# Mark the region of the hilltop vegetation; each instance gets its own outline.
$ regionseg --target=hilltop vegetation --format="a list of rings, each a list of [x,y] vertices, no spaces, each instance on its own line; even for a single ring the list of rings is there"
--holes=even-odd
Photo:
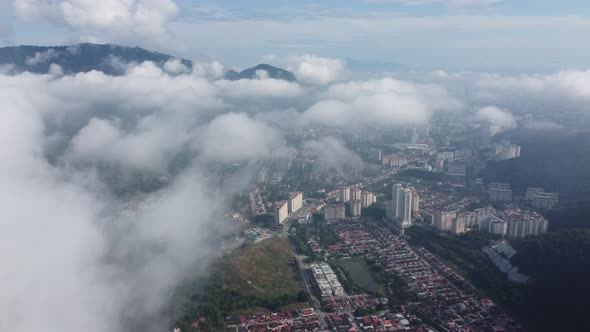
[[[558,131],[549,133],[520,129],[516,131],[510,132],[505,135],[511,142],[521,145],[522,151],[519,158],[496,162],[490,162],[481,175],[489,182],[504,182],[511,183],[514,191],[524,193],[527,187],[540,187],[549,192],[558,192],[562,203],[571,204],[590,200],[590,153],[590,134],[586,132],[574,132]]]

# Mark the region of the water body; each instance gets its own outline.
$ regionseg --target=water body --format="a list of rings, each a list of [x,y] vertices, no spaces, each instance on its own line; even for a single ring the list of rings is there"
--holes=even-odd
[[[378,283],[374,279],[371,275],[368,269],[367,263],[363,260],[353,259],[343,259],[338,261],[338,264],[348,272],[352,278],[354,283],[365,290],[375,292],[379,291],[380,287]]]

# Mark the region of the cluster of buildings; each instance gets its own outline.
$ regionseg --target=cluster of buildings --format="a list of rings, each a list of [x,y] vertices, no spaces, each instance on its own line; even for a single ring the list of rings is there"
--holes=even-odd
[[[410,161],[406,157],[396,153],[392,153],[394,154],[383,155],[382,158],[382,163],[391,167],[401,167],[407,165]]]
[[[546,232],[548,227],[548,221],[537,212],[513,203],[514,199],[511,185],[507,183],[488,183],[485,198],[491,203],[502,203],[503,210],[497,211],[493,207],[488,207],[471,210],[469,206],[472,201],[470,197],[452,192],[441,192],[421,186],[411,188],[414,193],[412,196],[402,184],[394,184],[392,210],[392,216],[405,221],[408,218],[404,199],[420,195],[420,203],[412,202],[420,205],[421,214],[426,220],[430,220],[433,226],[440,231],[460,234],[477,227],[481,231],[503,236],[516,237],[523,237],[531,235],[538,235]],[[558,204],[559,198],[557,193],[548,193],[540,188],[528,188],[523,201],[536,209],[549,209],[554,207]],[[439,152],[441,158],[447,158],[455,154],[452,152]],[[457,174],[462,173],[462,168],[451,171]]]
[[[446,164],[450,166],[454,163],[461,164],[458,162],[471,158],[473,155],[473,150],[469,149],[456,149],[451,151],[440,151],[435,154],[435,158],[434,167],[440,170],[444,168]],[[457,169],[451,169],[447,171],[451,173],[456,173]]]
[[[324,208],[324,214],[325,220],[333,220],[342,219],[346,217],[346,209],[344,204],[327,204]]]
[[[338,201],[342,203],[358,202],[362,208],[366,208],[373,204],[376,200],[376,196],[371,192],[362,190],[356,186],[345,186],[347,187],[342,187],[338,189]]]
[[[260,188],[257,187],[257,188],[249,192],[250,208],[251,212],[255,215],[266,214],[267,212],[266,207],[264,203],[264,200],[261,193]]]
[[[504,183],[489,183],[488,188],[489,198],[490,202],[512,202],[512,190],[510,184]]]
[[[479,231],[504,236],[507,234],[508,228],[508,223],[504,220],[493,214],[487,214],[482,216],[478,222]]]
[[[319,331],[324,330],[324,324],[321,319],[311,307],[297,312],[275,313],[268,313],[262,312],[249,316],[240,316],[228,322],[226,331],[237,332],[264,332],[283,331],[298,332]]]
[[[538,213],[538,212],[516,206],[510,206],[502,212],[508,222],[508,236],[521,238],[533,235],[539,235],[547,232],[548,226],[548,220]]]
[[[344,296],[344,290],[336,275],[330,266],[326,263],[314,263],[309,265],[314,278],[316,288],[320,296],[323,298],[334,296],[337,297]]]
[[[338,224],[343,230],[339,232],[341,240],[340,246],[344,246],[347,239],[360,237],[367,246],[364,256],[375,262],[387,273],[395,274],[405,280],[410,288],[417,296],[418,300],[411,304],[412,309],[422,317],[426,317],[430,321],[435,323],[444,331],[519,331],[520,327],[490,300],[478,294],[467,281],[424,248],[414,249],[403,239],[391,233],[389,229],[376,224],[355,224],[348,225]],[[361,331],[397,330],[410,327],[403,324],[400,318],[391,326],[381,318],[378,322],[371,317],[355,321]],[[366,228],[370,228],[373,232],[368,232]]]
[[[433,331],[425,326],[416,327],[416,328],[410,326],[410,316],[404,306],[401,309],[396,312],[392,312],[380,315],[374,315],[359,317],[355,319],[346,313],[334,314],[330,314],[326,316],[327,325],[330,327],[331,331],[342,332],[349,332],[372,331],[378,332],[395,331],[422,332]]]
[[[275,205],[275,219],[278,224],[283,224],[288,218],[291,214],[297,211],[302,208],[303,204],[303,193],[301,192],[290,193],[288,200],[277,202]]]
[[[540,209],[550,209],[554,207],[558,204],[559,198],[558,193],[548,193],[543,190],[545,189],[537,188],[527,188],[525,195],[525,199],[534,207]]]
[[[340,243],[329,247],[330,251],[337,256],[344,257],[351,257],[366,253],[378,243],[372,236],[362,229],[355,228],[353,229],[343,229],[338,231],[337,233]]]
[[[405,280],[412,291],[417,295],[418,300],[411,305],[414,310],[438,325],[445,331],[502,331],[498,328],[504,327],[504,331],[518,331],[518,325],[488,299],[478,294],[463,277],[456,273],[424,248],[419,248],[417,252],[403,239],[391,233],[389,229],[373,223],[368,224],[352,224],[356,234],[373,237],[374,241],[365,241],[369,246],[365,256],[380,266],[384,272],[394,274]],[[363,329],[376,331],[384,326],[378,324],[377,329],[371,322],[364,320],[356,323]],[[349,234],[353,229],[348,229]],[[367,228],[371,229],[370,233]]]
[[[331,296],[323,298],[322,301],[325,308],[331,311],[347,311],[351,312],[358,308],[369,309],[375,309],[379,305],[380,301],[377,299],[367,294],[357,294],[359,295],[341,296],[335,297]]]
[[[375,315],[362,317],[358,317],[356,321],[362,331],[406,331],[410,330],[410,322],[405,316],[400,313],[395,314],[393,313],[389,313],[383,316]]]
[[[519,145],[512,144],[505,142],[504,143],[495,145],[494,150],[494,160],[499,161],[511,159],[520,157],[521,149]]]
[[[479,231],[503,236],[516,237],[522,237],[534,235],[539,235],[547,232],[548,225],[548,221],[537,212],[528,209],[515,206],[510,206],[501,212],[491,207],[480,208],[473,211],[450,211],[440,210],[433,213],[432,224],[437,230],[445,232],[450,232],[454,234],[461,234],[473,228],[477,227]]]
[[[353,318],[350,314],[346,313],[340,313],[336,314],[327,314],[326,318],[328,325],[332,331],[341,332],[359,332],[358,328],[354,322]]]
[[[441,231],[446,232],[451,232],[455,234],[460,234],[465,232],[466,226],[466,218],[457,216],[457,213],[454,211],[450,211],[440,210],[435,212],[432,219],[432,223],[435,228]]]
[[[338,202],[337,204],[330,204],[325,207],[324,215],[326,220],[330,220],[341,219],[347,217],[361,217],[362,209],[370,206],[377,201],[374,193],[362,190],[356,185],[354,186],[348,186],[342,187],[329,194],[330,195],[335,196]]]
[[[425,249],[420,247],[416,253],[429,265],[433,268],[432,274],[428,273],[421,275],[418,279],[417,287],[424,290],[421,303],[411,306],[424,316],[429,317],[446,331],[522,331],[522,328],[507,315],[489,299],[478,294],[466,280]]]

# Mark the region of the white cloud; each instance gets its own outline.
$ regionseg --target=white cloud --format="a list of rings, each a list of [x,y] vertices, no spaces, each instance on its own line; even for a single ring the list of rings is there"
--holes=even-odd
[[[489,75],[483,77],[478,83],[479,88],[494,90],[512,90],[516,88],[523,89],[528,93],[541,94],[549,93],[554,94],[559,94],[575,98],[590,98],[590,71],[562,71],[557,73],[543,76],[531,76],[509,77]]]
[[[451,111],[460,109],[462,105],[459,101],[448,95],[444,89],[434,85],[419,85],[390,78],[378,79],[380,80],[354,81],[330,86],[324,95],[325,99],[319,101],[303,114],[303,118],[307,121],[323,125],[348,128],[381,127],[412,125],[425,123],[435,111]]]
[[[546,75],[530,75],[514,76],[484,75],[476,82],[475,97],[480,103],[492,103],[523,112],[536,113],[574,111],[587,112],[590,101],[590,71],[581,71],[569,70]]]
[[[278,131],[257,120],[249,118],[247,114],[241,113],[229,113],[215,118],[203,131],[197,138],[195,143],[199,148],[204,158],[208,160],[232,162],[234,161],[255,160],[267,158],[274,152],[278,150],[283,144],[282,137]]]
[[[32,331],[43,325],[47,331],[128,331],[125,321],[149,320],[149,331],[163,331],[167,322],[157,319],[171,292],[189,270],[195,277],[206,272],[207,262],[215,247],[208,242],[219,224],[219,219],[211,217],[216,208],[216,202],[193,170],[142,204],[141,214],[118,214],[112,198],[89,180],[79,184],[77,179],[88,179],[91,174],[57,164],[48,164],[42,150],[48,125],[44,120],[49,108],[63,100],[64,96],[49,93],[56,81],[66,79],[40,75],[23,74],[12,76],[0,76],[0,105],[4,111],[0,113],[0,140],[13,143],[0,146],[0,180],[3,185],[0,191],[0,225],[4,231],[0,233],[0,259],[3,263],[0,287],[0,307],[3,313],[0,329],[18,332]],[[99,123],[91,136],[96,143],[85,147],[92,150],[121,135],[121,129],[115,130]],[[71,98],[85,98],[79,89],[71,89]],[[29,91],[33,88],[35,97],[31,98]]]
[[[9,74],[13,72],[15,68],[14,65],[10,64],[8,65],[0,65],[0,75],[5,75]]]
[[[13,5],[16,15],[25,19],[33,19],[40,18],[76,29],[82,34],[86,32],[95,32],[104,33],[116,40],[124,38],[131,38],[135,35],[143,38],[148,37],[161,37],[166,34],[166,25],[178,14],[178,8],[173,0],[103,0],[99,1],[85,0],[52,1],[44,0],[14,0]]]
[[[513,115],[509,112],[492,106],[488,106],[479,109],[476,113],[474,117],[475,121],[481,121],[500,126],[506,128],[513,128],[516,124],[516,120]]]
[[[140,121],[135,131],[126,133],[110,121],[93,118],[86,127],[82,128],[72,140],[68,157],[73,161],[94,162],[106,161],[114,165],[120,165],[138,170],[148,170],[166,173],[168,164],[176,154],[180,153],[184,144],[188,142],[190,136],[186,128],[178,124],[173,125],[156,116],[147,116]]]
[[[329,58],[306,54],[307,55],[290,55],[284,58],[281,58],[273,55],[264,57],[264,61],[270,62],[280,66],[284,66],[288,70],[294,73],[298,81],[308,84],[321,85],[325,85],[342,79],[346,70],[346,62],[340,59]]]
[[[220,62],[216,61],[210,62],[193,62],[193,74],[197,76],[206,78],[212,80],[217,80],[222,79],[225,72],[225,67]]]
[[[422,123],[426,122],[429,118],[431,114],[425,104],[416,97],[391,94],[376,94],[371,96],[360,96],[349,102],[345,102],[340,100],[323,100],[317,103],[304,113],[304,119],[312,123],[326,126],[344,128],[385,127],[391,127]]]
[[[218,114],[224,106],[219,89],[211,82],[194,75],[169,75],[151,64],[145,63],[129,69],[124,76],[114,77],[97,72],[63,76],[30,74],[0,75],[0,140],[13,143],[0,146],[0,183],[0,207],[3,212],[0,218],[0,259],[3,263],[0,287],[1,330],[28,332],[42,326],[49,331],[121,332],[130,330],[125,322],[146,323],[145,331],[162,331],[168,328],[166,320],[159,315],[166,307],[172,291],[188,275],[198,277],[208,272],[208,261],[216,253],[218,238],[215,233],[224,225],[219,212],[228,197],[211,194],[216,191],[200,176],[202,168],[195,166],[182,167],[167,187],[146,196],[133,196],[134,187],[127,188],[139,207],[120,206],[120,198],[111,194],[109,184],[96,175],[104,168],[113,168],[129,174],[145,170],[163,171],[192,142],[204,143],[199,157],[189,151],[188,159],[197,157],[201,161],[229,161],[265,158],[282,140],[277,131],[243,114]],[[53,152],[51,165],[46,159],[44,148],[50,139],[45,135],[59,136],[65,146],[64,152]]]
[[[60,54],[53,49],[48,49],[48,50],[41,52],[36,52],[34,56],[25,58],[25,63],[30,66],[35,66],[41,64],[46,63],[58,57],[59,55]]]
[[[49,74],[53,76],[63,76],[64,74],[63,69],[60,65],[53,63],[52,63],[49,68],[48,73]]]
[[[349,149],[343,141],[334,137],[324,137],[318,140],[306,141],[303,145],[303,150],[308,153],[312,154],[318,160],[329,162],[349,164],[357,164],[362,162],[360,157],[355,153]]]
[[[188,74],[192,71],[179,59],[175,58],[175,59],[168,60],[163,66],[163,70],[169,74],[173,75]]]
[[[269,77],[269,73],[265,70],[256,70],[255,75],[256,78],[259,79],[268,79]]]

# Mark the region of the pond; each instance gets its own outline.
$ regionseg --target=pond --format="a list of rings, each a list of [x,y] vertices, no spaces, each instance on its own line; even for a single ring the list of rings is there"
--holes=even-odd
[[[360,287],[368,291],[375,292],[379,291],[380,287],[378,283],[373,278],[368,270],[367,264],[364,260],[346,259],[341,259],[343,260],[338,260],[338,264],[348,272],[352,278],[354,283]]]

